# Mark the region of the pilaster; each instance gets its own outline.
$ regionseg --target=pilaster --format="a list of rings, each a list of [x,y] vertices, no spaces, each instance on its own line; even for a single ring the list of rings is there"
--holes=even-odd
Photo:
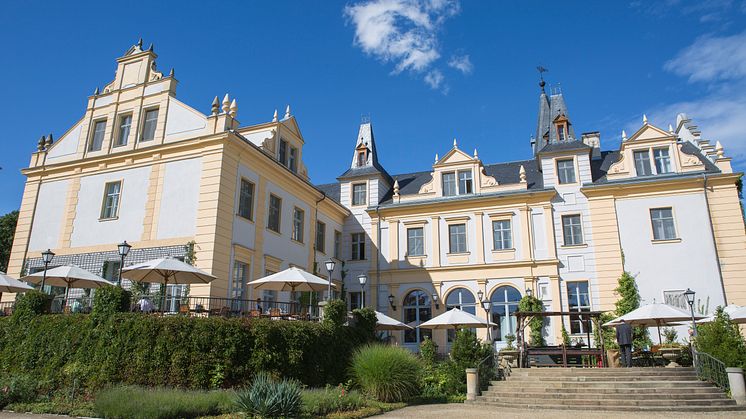
[[[432,216],[432,253],[432,267],[440,267],[441,265],[440,258],[441,254],[440,245],[440,216]]]
[[[485,260],[484,232],[483,219],[483,212],[475,212],[476,226],[476,264],[484,264]]]

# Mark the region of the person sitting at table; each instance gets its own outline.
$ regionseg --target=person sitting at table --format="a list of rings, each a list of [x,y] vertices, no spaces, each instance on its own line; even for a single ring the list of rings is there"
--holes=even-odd
[[[256,300],[257,306],[257,310],[258,310],[260,314],[264,312],[263,311],[261,304],[261,298],[257,298]]]
[[[143,296],[137,303],[140,308],[140,311],[146,313],[151,313],[154,309],[154,307],[150,300],[144,296]]]
[[[70,311],[73,313],[80,313],[82,310],[82,305],[79,299],[74,299],[70,305]]]

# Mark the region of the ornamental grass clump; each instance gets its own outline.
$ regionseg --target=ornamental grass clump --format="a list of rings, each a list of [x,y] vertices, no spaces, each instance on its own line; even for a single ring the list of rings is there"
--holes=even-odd
[[[106,418],[135,418],[152,419],[193,418],[221,414],[231,411],[231,393],[224,391],[195,391],[160,388],[149,388],[130,386],[121,386],[105,390],[96,395],[94,407],[97,414]]]
[[[308,389],[304,391],[302,395],[303,403],[302,411],[304,416],[321,417],[334,413],[354,411],[362,408],[366,406],[366,401],[359,392],[354,390],[348,391],[344,386],[340,385],[336,387],[328,386],[324,389]]]
[[[369,345],[357,350],[352,359],[351,374],[354,381],[367,394],[382,402],[398,402],[406,400],[419,394],[419,386],[423,367],[419,359],[410,352],[402,348],[382,345]]]
[[[300,383],[295,380],[275,380],[267,372],[260,372],[256,376],[251,386],[238,392],[235,401],[237,407],[248,417],[271,418],[293,418],[299,416],[302,404],[302,391]]]

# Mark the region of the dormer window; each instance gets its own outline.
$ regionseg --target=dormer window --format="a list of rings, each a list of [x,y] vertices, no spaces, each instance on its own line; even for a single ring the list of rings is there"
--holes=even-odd
[[[285,166],[293,172],[297,172],[297,148],[293,147],[284,139],[280,139],[279,146],[278,158],[279,162]]]
[[[442,174],[442,180],[443,196],[453,196],[473,193],[473,179],[471,170],[462,170],[455,172],[447,172]]]
[[[158,108],[146,110],[145,117],[141,137],[141,141],[149,141],[155,139],[155,133],[158,116]]]
[[[472,178],[472,174],[471,170],[458,171],[459,187],[459,194],[469,194],[473,192]]]
[[[557,132],[559,141],[565,141],[566,139],[566,125],[564,124],[558,124],[557,127]]]
[[[652,175],[652,171],[650,163],[649,149],[646,149],[641,151],[636,151],[633,153],[634,161],[636,172],[638,176],[645,176]]]
[[[363,151],[359,151],[357,157],[358,157],[357,164],[360,167],[365,165],[366,163],[366,153],[363,149]]]

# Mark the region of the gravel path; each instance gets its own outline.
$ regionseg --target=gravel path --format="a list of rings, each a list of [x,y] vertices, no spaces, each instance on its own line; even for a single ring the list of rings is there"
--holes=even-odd
[[[673,419],[692,418],[702,419],[707,418],[746,418],[746,412],[687,413],[676,412],[672,413],[644,413],[584,411],[572,410],[516,409],[494,408],[462,404],[437,404],[412,406],[383,414],[376,417],[392,418],[465,419],[469,418],[532,419],[537,418],[560,419],[626,419],[630,418],[639,419],[658,419],[669,418]]]

